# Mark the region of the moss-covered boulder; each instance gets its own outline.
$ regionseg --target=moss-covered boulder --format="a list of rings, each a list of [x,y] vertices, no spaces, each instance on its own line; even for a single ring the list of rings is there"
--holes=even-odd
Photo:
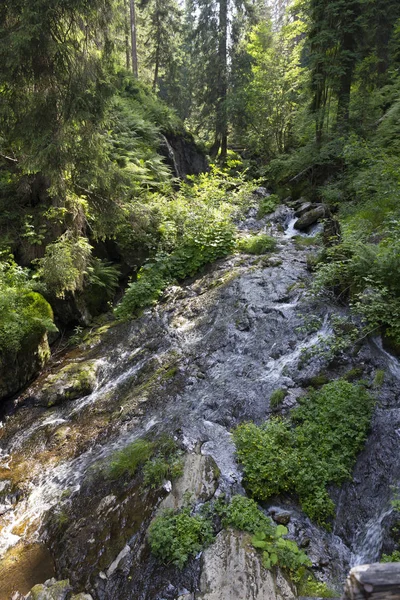
[[[303,213],[297,220],[294,225],[294,228],[299,231],[304,231],[321,219],[326,218],[331,216],[331,214],[328,207],[324,205],[317,205],[316,207]]]
[[[67,400],[74,400],[89,395],[95,388],[97,381],[97,371],[98,365],[97,361],[89,360],[88,361],[76,362],[68,364],[60,370],[48,376],[43,383],[40,390],[35,394],[36,403],[43,406],[50,407]]]
[[[54,325],[52,309],[46,300],[40,294],[24,288],[10,287],[3,285],[0,280],[0,400],[17,392],[28,383],[43,367],[50,356],[50,350],[47,337],[47,331],[58,331]]]
[[[66,580],[57,581],[53,578],[42,584],[35,585],[28,594],[27,596],[18,595],[14,595],[13,598],[31,600],[93,600],[91,594],[81,593],[72,596],[72,587],[71,587],[68,579]]]
[[[72,590],[68,580],[57,581],[54,579],[50,579],[43,584],[39,584],[34,586],[29,593],[26,600],[65,600],[70,597],[70,593]]]

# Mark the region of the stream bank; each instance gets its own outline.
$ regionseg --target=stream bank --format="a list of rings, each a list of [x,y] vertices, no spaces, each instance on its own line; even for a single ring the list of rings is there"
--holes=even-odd
[[[290,499],[273,499],[262,508],[274,516],[285,511],[290,536],[306,549],[318,578],[340,591],[350,564],[377,559],[389,535],[391,487],[400,481],[396,452],[400,424],[399,363],[382,349],[378,340],[366,340],[356,352],[342,353],[333,359],[323,351],[335,316],[344,316],[346,311],[332,303],[317,300],[307,293],[310,276],[308,262],[315,249],[295,244],[292,211],[283,207],[271,220],[286,225],[286,234],[273,227],[278,244],[275,254],[262,256],[236,255],[220,260],[184,285],[169,287],[159,304],[131,323],[108,323],[79,348],[67,354],[16,400],[17,408],[5,419],[1,431],[0,551],[4,562],[16,551],[21,557],[33,542],[49,549],[58,579],[69,579],[74,593],[85,592],[97,600],[114,598],[212,600],[232,598],[237,565],[246,565],[249,574],[243,597],[259,600],[272,588],[277,600],[294,594],[282,573],[273,581],[239,534],[220,532],[214,545],[188,562],[184,569],[162,564],[150,554],[145,532],[163,501],[174,507],[182,505],[185,486],[193,495],[193,502],[199,506],[208,500],[244,492],[230,431],[245,420],[261,423],[276,413],[287,414],[317,377],[338,378],[358,368],[360,376],[372,383],[378,370],[386,371],[366,446],[356,464],[353,480],[331,494],[338,506],[332,534],[311,523]],[[104,468],[117,452],[137,439],[167,433],[186,455],[183,480],[146,490],[137,476],[114,480],[104,477]],[[238,228],[244,233],[265,230],[266,220],[256,220],[254,209]],[[218,556],[228,587],[219,596],[213,584]],[[269,405],[272,393],[283,388],[287,392],[279,411]],[[18,591],[25,594],[34,583],[43,583],[50,575],[45,574],[42,581],[26,581]],[[10,583],[5,578],[0,585],[0,599],[6,600]],[[66,371],[74,372],[74,381],[64,379]],[[372,535],[371,522],[380,523]],[[218,548],[230,548],[225,557]]]

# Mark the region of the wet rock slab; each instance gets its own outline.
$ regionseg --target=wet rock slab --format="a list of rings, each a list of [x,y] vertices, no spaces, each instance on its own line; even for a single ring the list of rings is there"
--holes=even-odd
[[[222,532],[218,535],[214,544],[204,552],[202,560],[203,564],[200,582],[200,592],[195,595],[195,600],[295,600],[295,595],[291,586],[279,570],[275,571],[266,571],[262,565],[260,556],[249,544],[249,535],[229,530]]]

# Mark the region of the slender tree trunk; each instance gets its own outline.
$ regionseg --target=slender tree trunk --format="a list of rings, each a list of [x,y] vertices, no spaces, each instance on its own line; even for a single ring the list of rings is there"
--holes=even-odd
[[[219,49],[218,47],[219,70],[218,95],[216,121],[216,141],[215,146],[218,142],[220,149],[220,161],[225,163],[227,154],[227,139],[228,133],[227,110],[227,47],[228,19],[227,15],[228,11],[228,0],[219,0]]]
[[[160,63],[160,52],[161,48],[160,29],[160,23],[158,15],[157,17],[156,25],[157,33],[156,47],[155,62],[154,72],[153,87],[153,92],[156,92],[158,80]]]
[[[128,14],[129,8],[129,0],[125,0],[125,11],[124,26],[125,44],[126,62],[126,66],[127,70],[130,70],[130,55],[131,57],[130,49],[129,36],[130,38],[129,31],[129,18]]]
[[[135,0],[130,0],[130,15],[131,37],[131,46],[132,66],[132,70],[135,77],[138,77],[138,66],[137,47],[136,24]]]
[[[346,33],[343,38],[342,44],[343,52],[346,58],[343,62],[343,71],[339,81],[338,103],[337,116],[337,129],[345,132],[348,127],[350,105],[351,89],[353,78],[354,66],[355,62],[354,53],[355,42],[353,33]]]

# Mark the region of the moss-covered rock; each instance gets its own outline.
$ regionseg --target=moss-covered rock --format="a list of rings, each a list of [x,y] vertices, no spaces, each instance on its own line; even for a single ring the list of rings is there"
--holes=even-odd
[[[0,281],[0,400],[17,392],[31,380],[43,367],[50,355],[50,351],[47,336],[47,331],[57,331],[53,321],[53,313],[51,307],[41,294],[24,288],[8,287]]]
[[[72,590],[68,580],[56,581],[55,579],[51,579],[42,584],[40,584],[33,587],[27,597],[27,600],[65,600],[69,597]]]
[[[44,406],[50,407],[60,403],[65,400],[72,400],[80,398],[90,394],[94,389],[97,382],[97,361],[91,360],[79,362],[69,364],[56,373],[48,376],[44,382],[40,390],[36,393],[35,397],[37,404]]]
[[[3,399],[16,393],[26,385],[37,375],[47,362],[50,356],[50,349],[46,332],[45,334],[30,336],[22,341],[21,348],[16,354],[3,352],[0,352],[0,401]]]

